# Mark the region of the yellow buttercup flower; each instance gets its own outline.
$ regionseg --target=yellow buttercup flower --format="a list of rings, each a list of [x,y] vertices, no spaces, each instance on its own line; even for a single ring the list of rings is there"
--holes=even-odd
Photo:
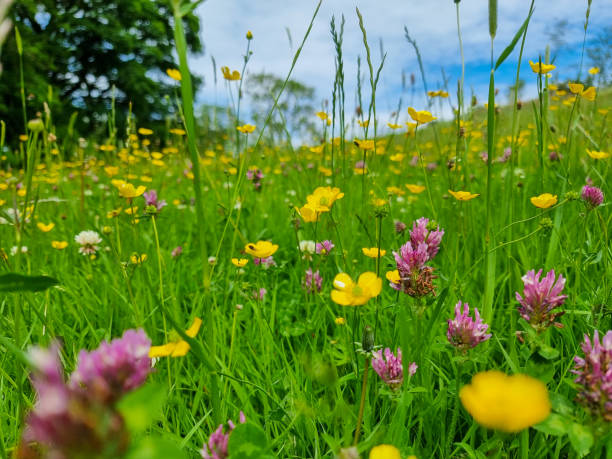
[[[328,119],[328,117],[327,113],[320,111],[321,112],[317,112],[316,115],[318,117],[322,120],[324,121]]]
[[[239,258],[241,259],[236,258],[232,258],[231,261],[234,266],[239,267],[243,267],[247,264],[249,260],[245,258]]]
[[[179,70],[177,69],[167,69],[166,72],[168,76],[176,81],[180,81],[182,80],[182,76]]]
[[[365,304],[371,299],[379,295],[382,288],[382,279],[372,272],[364,272],[359,277],[356,284],[349,275],[345,273],[341,273],[336,276],[333,282],[334,289],[331,293],[331,299],[336,303],[345,306],[359,306]]]
[[[148,136],[153,134],[153,131],[150,129],[141,127],[141,128],[138,129],[138,133],[144,136]]]
[[[256,258],[266,258],[274,254],[277,250],[279,246],[268,241],[259,241],[256,243],[250,243],[245,246],[245,252],[251,255]]]
[[[568,86],[570,90],[573,94],[581,94],[584,88],[584,85],[580,83],[568,83]]]
[[[401,280],[401,277],[398,270],[397,269],[395,270],[386,272],[386,276],[385,274],[386,279],[395,284],[399,284]]]
[[[332,206],[336,200],[343,198],[344,194],[336,187],[328,187],[317,187],[312,194],[307,196],[307,205],[313,210],[317,212],[325,212],[330,211]]]
[[[459,396],[464,407],[478,423],[486,427],[508,432],[517,432],[545,420],[550,413],[551,407],[546,386],[540,381],[527,375],[519,374],[510,376],[498,371],[489,371],[476,374],[472,379],[471,384],[464,386],[460,391]]]
[[[236,128],[239,132],[247,134],[254,132],[256,126],[249,124],[245,124],[241,126],[239,126]]]
[[[407,187],[410,192],[415,194],[419,194],[422,192],[426,189],[425,186],[419,185],[409,184],[404,185]]]
[[[592,158],[595,159],[605,159],[609,157],[610,157],[610,153],[609,153],[602,151],[598,151],[586,149],[587,154]]]
[[[396,130],[394,129],[399,129],[403,127],[402,125],[391,123],[387,123],[387,126],[391,129]]]
[[[118,174],[119,172],[119,167],[117,166],[105,166],[104,169],[105,173],[110,177],[111,177]]]
[[[584,98],[590,101],[594,101],[596,96],[596,88],[592,86],[585,90],[584,89],[584,85],[580,83],[569,83],[568,86],[571,92]]]
[[[401,153],[397,153],[395,154],[390,156],[389,159],[394,162],[400,162],[404,159],[405,155]]]
[[[140,255],[139,255],[136,253],[135,253],[131,255],[130,260],[132,264],[134,264],[138,265],[143,263],[148,257],[146,256],[148,255],[144,253]]]
[[[338,325],[345,325],[346,323],[346,321],[344,317],[338,317],[333,321]]]
[[[229,67],[225,66],[224,65],[221,69],[223,76],[226,80],[233,81],[240,80],[240,74],[237,70],[231,71],[230,71]]]
[[[375,247],[371,248],[362,248],[362,251],[365,256],[372,258],[378,258],[379,256],[379,249]],[[380,257],[384,256],[386,254],[386,250],[382,249],[380,251]]]
[[[462,201],[468,201],[480,195],[478,194],[474,194],[467,191],[456,191],[448,190],[449,193],[456,199]]]
[[[54,228],[55,224],[53,223],[43,224],[45,223],[39,222],[37,224],[38,229],[42,231],[43,232],[48,232],[50,231]]]
[[[598,74],[600,71],[599,67],[591,67],[588,71],[589,74],[594,75]]]
[[[362,120],[357,120],[358,125],[364,128],[367,128],[369,125],[369,120],[361,121]]]
[[[417,111],[413,108],[409,106],[408,111],[411,118],[419,124],[425,124],[432,121],[438,119],[429,112],[427,111]]]
[[[546,74],[555,69],[556,67],[557,66],[551,64],[535,63],[530,60],[529,63],[531,68],[534,73],[542,74]]]
[[[136,197],[140,196],[146,191],[146,187],[141,185],[137,187],[130,183],[124,182],[119,184],[118,188],[120,196],[121,196],[127,199],[132,199]]]
[[[395,446],[386,444],[382,444],[372,448],[369,455],[369,459],[402,459],[399,450]]]
[[[186,355],[190,348],[190,345],[185,341],[179,338],[175,341],[169,342],[160,346],[151,346],[149,353],[149,358],[167,357],[165,356],[177,357],[181,357]],[[195,337],[199,331],[202,324],[202,320],[196,317],[189,329],[185,331],[185,334],[191,338]]]
[[[319,154],[322,153],[325,147],[325,144],[323,144],[318,146],[312,147],[310,147],[309,150],[313,153]]]
[[[187,132],[183,129],[177,128],[173,128],[169,130],[169,132],[175,135],[184,136],[186,133]]]
[[[68,246],[68,242],[64,241],[55,241],[55,240],[51,242],[52,247],[58,250],[62,250],[66,248]]]
[[[303,207],[299,208],[295,207],[295,210],[304,221],[305,222],[314,222],[318,220],[319,212],[312,206],[306,203]]]
[[[545,193],[538,196],[531,197],[530,200],[533,205],[539,208],[545,209],[551,207],[557,203],[557,195],[553,195],[549,193]]]
[[[355,138],[354,143],[358,148],[365,150],[369,150],[373,149],[375,145],[373,140],[362,140],[356,139]]]

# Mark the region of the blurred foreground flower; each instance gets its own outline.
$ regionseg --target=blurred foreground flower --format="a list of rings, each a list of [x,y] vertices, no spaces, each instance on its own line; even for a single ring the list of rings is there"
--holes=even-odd
[[[554,270],[549,271],[540,282],[541,268],[536,274],[534,270],[528,271],[522,278],[524,285],[523,297],[517,292],[515,293],[517,301],[520,303],[519,311],[520,315],[534,327],[539,333],[551,325],[559,326],[560,328],[561,324],[555,323],[556,319],[562,315],[564,311],[556,312],[552,312],[552,310],[562,305],[567,296],[561,294],[566,281],[560,274],[555,284],[555,274]]]
[[[595,330],[592,343],[587,334],[584,338],[584,342],[580,345],[584,354],[584,358],[576,356],[574,360],[575,366],[572,372],[577,375],[575,382],[580,386],[577,400],[595,416],[602,418],[606,421],[612,422],[612,330],[608,331],[600,342],[597,329]]]
[[[545,420],[550,413],[551,407],[546,386],[540,381],[524,374],[508,375],[495,370],[474,374],[471,383],[461,389],[459,395],[463,406],[478,423],[486,427],[512,433],[534,425]]]
[[[167,69],[166,72],[169,77],[176,81],[180,81],[182,80],[182,76],[179,70],[177,69]]]
[[[372,448],[369,455],[369,459],[402,459],[399,450],[395,446],[386,444],[382,444]]]

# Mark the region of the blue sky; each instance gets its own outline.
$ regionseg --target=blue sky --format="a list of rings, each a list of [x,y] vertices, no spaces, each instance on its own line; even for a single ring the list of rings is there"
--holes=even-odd
[[[401,93],[402,72],[415,74],[419,87],[413,103],[418,110],[425,107],[415,53],[404,37],[404,25],[417,42],[422,55],[430,89],[442,87],[442,66],[449,81],[450,92],[454,93],[461,70],[457,31],[455,4],[452,0],[391,0],[379,1],[324,0],[311,33],[294,71],[293,78],[315,88],[318,100],[330,99],[334,75],[334,51],[329,29],[330,18],[335,15],[338,24],[341,14],[345,15],[344,57],[347,110],[353,111],[357,72],[357,55],[366,56],[355,10],[357,5],[363,16],[375,68],[380,61],[379,44],[381,39],[387,56],[377,91],[377,109],[383,122],[396,107]],[[191,60],[191,71],[205,77],[205,85],[198,94],[198,101],[227,103],[227,91],[219,72],[216,92],[213,82],[211,55],[215,58],[218,68],[224,65],[240,70],[246,45],[245,34],[247,30],[253,31],[252,54],[247,73],[265,71],[284,77],[288,71],[297,46],[301,41],[318,2],[311,0],[207,0],[198,9],[206,53]],[[569,46],[557,61],[558,67],[554,76],[559,79],[574,78],[578,68],[587,0],[536,0],[536,9],[529,27],[521,73],[526,82],[525,98],[535,94],[535,78],[528,66],[528,59],[536,61],[548,43],[547,33],[559,18],[568,20],[568,29],[564,37]],[[488,31],[488,2],[484,0],[464,0],[459,3],[466,65],[466,97],[473,91],[481,102],[486,96],[489,76],[490,42]],[[530,0],[500,0],[498,28],[495,44],[496,57],[505,48],[526,17]],[[593,0],[588,38],[590,34],[612,23],[612,0]],[[518,48],[496,74],[500,95],[504,100],[508,85],[514,82]],[[403,94],[404,109],[410,101],[410,92]],[[450,111],[447,105],[438,115],[447,116]],[[290,47],[286,29],[290,31],[294,44]],[[407,117],[403,109],[402,118]]]

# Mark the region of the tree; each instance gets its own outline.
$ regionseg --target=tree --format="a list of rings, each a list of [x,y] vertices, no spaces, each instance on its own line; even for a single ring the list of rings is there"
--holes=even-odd
[[[608,26],[598,31],[598,32],[592,40],[586,51],[592,65],[600,69],[600,77],[604,85],[610,82],[611,72],[610,64],[612,61],[612,26]]]
[[[172,112],[172,98],[174,82],[165,75],[165,69],[176,67],[173,55],[172,11],[168,0],[21,0],[13,6],[11,16],[22,37],[24,75],[28,118],[33,118],[38,111],[42,111],[44,101],[49,105],[57,126],[66,126],[73,112],[78,112],[76,131],[91,133],[96,129],[103,130],[110,110],[114,92],[118,123],[124,121],[131,101],[132,112],[139,122],[150,126],[161,125],[165,116]],[[13,33],[3,47],[4,74],[0,80],[0,116],[7,124],[7,133],[14,138],[24,132],[20,87],[19,57]],[[192,52],[202,52],[202,46],[198,36],[199,24],[197,17],[190,13],[185,19],[188,45]]]
[[[315,89],[293,80],[289,80],[279,101],[276,109],[267,128],[273,139],[275,135],[277,140],[286,139],[287,133],[303,138],[316,133],[314,99]],[[246,84],[247,92],[251,99],[253,120],[259,126],[263,125],[265,118],[273,105],[274,99],[283,85],[284,80],[272,74],[263,72],[250,75]]]

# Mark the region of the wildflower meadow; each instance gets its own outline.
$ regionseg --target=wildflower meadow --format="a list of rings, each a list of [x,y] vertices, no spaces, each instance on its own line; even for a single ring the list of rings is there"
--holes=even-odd
[[[259,32],[242,31],[243,55],[213,57],[214,80],[204,82],[192,68],[199,24],[195,10],[205,13],[210,2],[187,0],[43,2],[0,0],[0,90],[7,94],[0,107],[0,458],[258,459],[273,458],[403,459],[448,458],[612,458],[612,268],[611,227],[612,81],[588,50],[595,2],[584,0],[583,16],[573,19],[584,33],[578,52],[559,59],[544,42],[540,54],[527,54],[534,14],[546,3],[523,1],[519,24],[508,41],[497,36],[498,25],[506,20],[496,0],[481,3],[489,21],[479,32],[487,41],[485,100],[466,85],[464,52],[474,31],[461,14],[467,0],[441,1],[455,24],[458,70],[438,85],[438,76],[426,71],[427,47],[406,29],[394,32],[416,64],[410,68],[412,92],[399,93],[393,113],[383,110],[381,81],[390,59],[369,28],[374,21],[353,5],[349,15],[323,17],[320,2],[311,2],[299,35],[288,33],[293,57],[283,77],[250,77]],[[334,65],[327,71],[332,90],[310,108],[289,105],[307,91],[292,78],[315,27],[326,28]],[[202,108],[197,89],[214,82],[228,102]],[[89,67],[108,76],[78,81]],[[358,66],[345,55],[348,46],[359,48]],[[507,98],[500,91],[503,78],[513,81]],[[521,96],[520,82],[534,89],[530,96]],[[80,32],[88,37],[75,46],[68,44]]]

